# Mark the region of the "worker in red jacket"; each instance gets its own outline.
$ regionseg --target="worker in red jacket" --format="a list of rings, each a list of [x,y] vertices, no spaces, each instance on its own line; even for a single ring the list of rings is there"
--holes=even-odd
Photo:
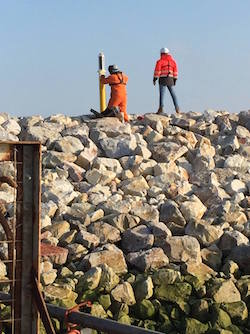
[[[176,96],[173,87],[176,83],[178,76],[178,71],[176,62],[169,52],[168,48],[162,48],[160,51],[161,55],[160,59],[156,63],[153,80],[153,84],[156,84],[157,79],[159,79],[159,87],[160,95],[159,108],[157,114],[163,113],[164,103],[164,97],[167,88],[170,93],[175,107],[176,113],[179,113],[180,111]]]
[[[121,116],[120,120],[128,122],[129,118],[126,110],[127,106],[127,98],[126,85],[128,81],[128,77],[122,72],[118,69],[117,65],[110,65],[108,68],[110,74],[106,79],[104,75],[101,76],[101,84],[109,84],[111,88],[111,96],[106,110],[102,112],[102,116],[113,116],[115,112],[119,112],[118,116]]]

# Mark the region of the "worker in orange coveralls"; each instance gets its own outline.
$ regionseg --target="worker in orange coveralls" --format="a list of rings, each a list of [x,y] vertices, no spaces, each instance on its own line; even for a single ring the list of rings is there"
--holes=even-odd
[[[101,84],[109,84],[111,88],[111,95],[107,109],[102,112],[102,116],[114,116],[115,113],[119,113],[117,115],[120,120],[128,122],[129,118],[126,110],[127,106],[127,98],[126,85],[128,81],[128,77],[122,72],[118,69],[117,65],[110,65],[108,68],[110,74],[106,79],[104,75],[101,76]]]

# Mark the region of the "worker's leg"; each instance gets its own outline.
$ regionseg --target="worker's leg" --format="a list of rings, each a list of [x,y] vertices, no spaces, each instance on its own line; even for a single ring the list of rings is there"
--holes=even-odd
[[[166,90],[166,86],[159,84],[159,108],[157,112],[159,114],[163,113],[164,103],[164,99]]]
[[[179,107],[176,95],[174,91],[174,86],[167,86],[172,98],[175,108],[176,112],[179,113]]]
[[[120,111],[122,114],[123,112],[124,118],[124,119],[127,123],[129,120],[129,118],[127,112],[127,99],[125,98],[124,97],[119,105]]]

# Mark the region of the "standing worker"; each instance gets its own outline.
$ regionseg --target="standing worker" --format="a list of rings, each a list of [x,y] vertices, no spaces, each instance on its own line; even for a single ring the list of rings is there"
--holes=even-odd
[[[175,86],[178,75],[177,65],[175,60],[170,54],[168,48],[162,48],[160,51],[161,55],[160,59],[156,63],[154,73],[153,84],[156,84],[157,79],[159,79],[159,89],[160,95],[159,108],[157,114],[163,113],[164,103],[164,97],[167,88],[170,93],[175,107],[176,113],[180,113],[179,104],[178,106],[177,98],[175,94],[173,86]]]
[[[126,110],[127,106],[127,98],[126,85],[128,81],[128,77],[124,73],[118,69],[117,65],[111,65],[107,68],[110,74],[106,79],[104,75],[101,76],[101,84],[109,84],[111,88],[111,95],[107,109],[102,112],[102,116],[112,116],[118,112],[118,115],[121,121],[129,122],[129,118]]]

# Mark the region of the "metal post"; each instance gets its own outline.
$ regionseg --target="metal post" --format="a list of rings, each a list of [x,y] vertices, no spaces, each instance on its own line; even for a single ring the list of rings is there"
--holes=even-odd
[[[81,312],[73,312],[68,315],[68,320],[72,323],[77,324],[85,328],[90,328],[95,329],[108,334],[127,334],[131,333],[136,334],[160,334],[160,332],[156,331],[149,330],[131,325],[123,324],[113,320],[98,318],[89,314]],[[65,319],[65,315],[66,309],[49,304],[47,304],[47,308],[49,312],[51,317],[56,319],[61,320]]]
[[[106,108],[106,94],[105,85],[101,83],[101,75],[105,75],[105,68],[104,55],[101,51],[99,54],[98,61],[99,59],[99,85],[100,103],[100,112],[103,112]]]

